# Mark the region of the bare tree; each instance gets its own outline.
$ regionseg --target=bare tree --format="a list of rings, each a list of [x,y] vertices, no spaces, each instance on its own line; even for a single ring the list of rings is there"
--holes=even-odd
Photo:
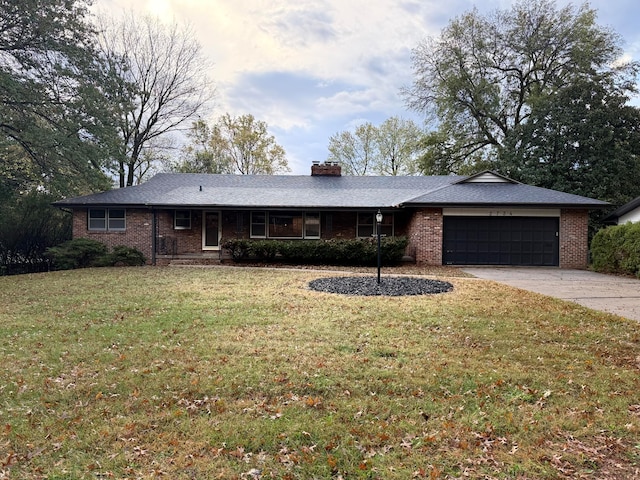
[[[118,104],[121,114],[119,128],[122,139],[122,150],[114,162],[119,178],[120,187],[129,186],[142,180],[150,159],[146,151],[161,149],[160,137],[190,125],[213,98],[214,90],[207,73],[209,63],[203,55],[201,47],[190,28],[163,24],[157,19],[149,16],[137,17],[128,12],[122,19],[102,18],[100,22],[100,47],[114,79],[113,100]]]

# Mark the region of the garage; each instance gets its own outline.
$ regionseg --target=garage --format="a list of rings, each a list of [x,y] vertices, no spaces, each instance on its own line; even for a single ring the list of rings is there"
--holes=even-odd
[[[477,216],[444,216],[443,221],[443,263],[447,265],[508,265],[531,266],[559,266],[559,219],[555,217]]]

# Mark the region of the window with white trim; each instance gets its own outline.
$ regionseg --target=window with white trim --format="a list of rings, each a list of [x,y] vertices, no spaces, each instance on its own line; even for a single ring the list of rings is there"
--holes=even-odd
[[[191,210],[176,210],[174,213],[174,230],[186,230],[191,229]]]
[[[93,231],[126,231],[126,209],[116,209],[96,208],[88,210],[88,230]]]

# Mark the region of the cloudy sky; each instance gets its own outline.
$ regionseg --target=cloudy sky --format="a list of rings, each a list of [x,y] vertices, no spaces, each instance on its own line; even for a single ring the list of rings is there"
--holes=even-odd
[[[365,121],[377,124],[394,115],[422,122],[422,118],[406,108],[398,90],[412,82],[411,51],[426,36],[437,36],[452,18],[476,6],[481,13],[511,6],[512,0],[94,0],[94,9],[118,15],[130,9],[155,15],[165,21],[191,24],[213,66],[209,72],[216,85],[217,94],[211,114],[211,121],[226,112],[234,116],[249,113],[268,123],[269,131],[285,149],[292,174],[308,175],[312,160],[324,161],[328,154],[327,147],[330,136]],[[625,56],[640,60],[640,30],[636,27],[640,14],[640,3],[636,0],[590,0],[590,6],[598,11],[598,24],[612,28],[624,38]],[[566,0],[557,0],[559,5],[571,3]]]

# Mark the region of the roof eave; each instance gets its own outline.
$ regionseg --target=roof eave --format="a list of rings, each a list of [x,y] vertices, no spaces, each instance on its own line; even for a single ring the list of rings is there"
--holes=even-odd
[[[604,220],[610,219],[616,219],[626,214],[639,207],[640,207],[640,197],[637,198],[626,204],[618,208],[605,218]]]
[[[53,206],[61,208],[128,208],[151,209],[176,209],[221,210],[297,210],[303,209],[310,210],[356,210],[375,209],[379,208],[386,209],[398,209],[403,208],[403,205],[387,205],[383,204],[369,205],[310,205],[306,204],[288,205],[268,205],[212,204],[147,204],[92,202],[83,203],[71,202],[59,202],[52,203]]]
[[[444,208],[477,208],[498,207],[502,208],[506,207],[513,208],[559,208],[582,209],[604,209],[610,206],[608,203],[586,204],[573,203],[569,204],[559,203],[529,203],[523,202],[519,203],[497,202],[473,202],[463,203],[441,202],[433,202],[429,203],[406,203],[402,206],[413,208],[425,208],[429,207]]]

